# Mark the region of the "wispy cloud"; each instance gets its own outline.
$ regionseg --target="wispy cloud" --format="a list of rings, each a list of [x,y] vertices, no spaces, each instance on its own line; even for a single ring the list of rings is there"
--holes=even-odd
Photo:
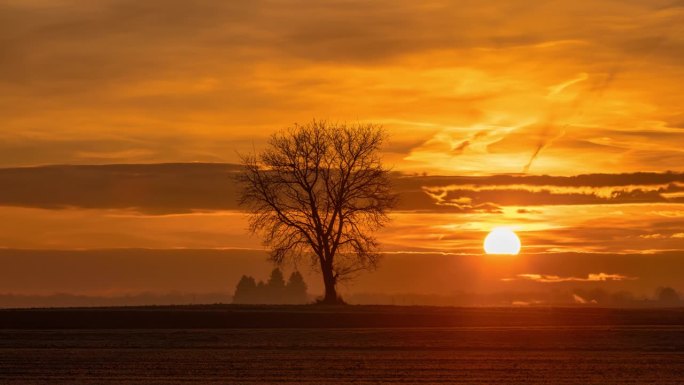
[[[574,294],[572,295],[574,303],[579,304],[595,304],[598,302],[595,300],[588,300],[581,296],[577,294]]]
[[[630,277],[625,275],[619,274],[595,273],[590,273],[585,277],[563,277],[556,275],[539,274],[529,273],[525,273],[523,274],[517,274],[515,278],[502,278],[502,281],[509,282],[519,280],[525,280],[544,283],[578,282],[592,282],[613,281],[632,280],[639,279],[636,277]]]
[[[683,9],[643,0],[626,4],[605,0],[585,3],[568,0],[545,3],[528,0],[459,3],[447,1],[420,3],[408,0],[367,2],[356,0],[323,5],[302,0],[233,2],[208,2],[111,0],[103,2],[68,0],[49,5],[43,1],[5,1],[0,7],[0,51],[0,166],[86,162],[236,161],[234,149],[245,150],[261,146],[272,130],[313,117],[383,122],[394,143],[386,155],[398,170],[451,174],[520,172],[527,163],[533,173],[619,172],[681,170],[682,115],[682,40],[677,28],[684,16]]]

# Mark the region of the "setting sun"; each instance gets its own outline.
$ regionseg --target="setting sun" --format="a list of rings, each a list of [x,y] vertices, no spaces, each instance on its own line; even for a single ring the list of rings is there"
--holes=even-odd
[[[487,236],[484,241],[484,249],[486,254],[502,254],[515,255],[519,253],[521,247],[521,243],[519,238],[511,229],[503,227],[499,227],[492,230]]]

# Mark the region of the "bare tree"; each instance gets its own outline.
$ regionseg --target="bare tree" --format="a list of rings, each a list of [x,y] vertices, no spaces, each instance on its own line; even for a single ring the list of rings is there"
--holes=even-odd
[[[395,205],[396,195],[391,192],[389,172],[381,163],[379,152],[385,137],[381,127],[371,124],[333,124],[322,121],[313,121],[304,125],[298,125],[275,134],[270,139],[267,149],[260,153],[241,157],[244,169],[239,178],[242,185],[241,203],[250,212],[250,231],[263,235],[265,245],[270,246],[272,259],[277,265],[289,259],[310,258],[313,267],[320,269],[325,288],[323,303],[341,303],[335,287],[338,282],[360,271],[374,268],[378,263],[377,242],[372,233],[388,222],[388,213]]]

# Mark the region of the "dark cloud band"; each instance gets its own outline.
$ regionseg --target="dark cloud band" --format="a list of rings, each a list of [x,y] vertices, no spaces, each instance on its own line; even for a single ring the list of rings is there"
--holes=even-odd
[[[0,169],[0,205],[57,209],[70,207],[108,209],[132,209],[151,214],[183,213],[198,210],[237,210],[237,188],[234,177],[239,170],[239,165],[215,163],[173,163],[169,164],[137,164],[121,165],[53,166]],[[597,174],[568,177],[499,175],[476,177],[442,176],[412,176],[396,173],[393,180],[401,199],[400,210],[431,212],[499,212],[502,206],[532,206],[547,205],[684,202],[684,173]]]

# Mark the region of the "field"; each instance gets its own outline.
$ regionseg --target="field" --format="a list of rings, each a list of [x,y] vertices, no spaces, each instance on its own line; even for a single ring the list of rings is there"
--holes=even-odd
[[[304,307],[197,308],[79,309],[53,312],[52,319],[42,311],[0,311],[0,384],[49,384],[72,383],[114,384],[127,383],[156,384],[216,383],[229,384],[281,383],[334,384],[343,383],[368,384],[392,383],[535,384],[684,384],[684,310],[528,309],[488,309],[357,307],[341,310]],[[211,312],[231,313],[233,321],[242,317],[250,320],[269,319],[255,327],[202,328],[202,320]],[[136,313],[147,317],[183,313],[184,329],[152,328],[145,322],[135,329]],[[91,328],[65,328],[70,316],[90,317]],[[103,313],[115,314],[123,311],[128,321],[114,328],[101,317]],[[316,327],[296,327],[287,321],[294,315],[324,323]],[[40,328],[12,324],[20,315],[24,321],[39,315],[44,323]],[[349,327],[326,324],[316,314],[331,322],[336,319],[357,320]],[[399,326],[389,322],[403,314],[411,321]],[[377,321],[378,314],[392,314],[381,322]],[[411,318],[410,314],[430,315],[425,318]],[[375,327],[363,326],[364,319]],[[421,326],[428,319],[432,326]]]

